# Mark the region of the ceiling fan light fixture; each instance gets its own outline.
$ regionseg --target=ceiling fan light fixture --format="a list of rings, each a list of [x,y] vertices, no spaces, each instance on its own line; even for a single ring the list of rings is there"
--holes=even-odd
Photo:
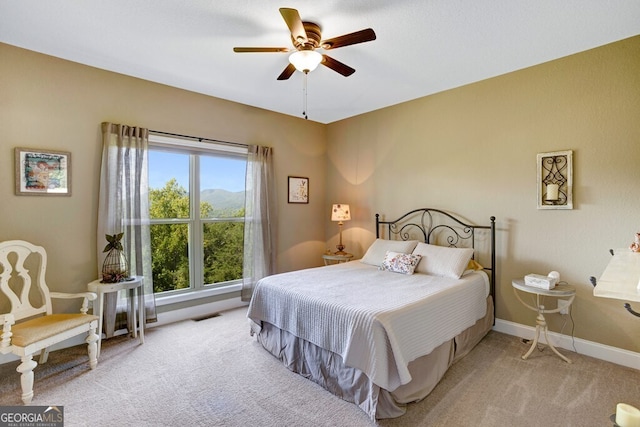
[[[322,62],[322,55],[314,50],[304,50],[300,51],[297,51],[289,56],[289,61],[297,70],[302,72],[307,73],[316,69],[318,65]]]

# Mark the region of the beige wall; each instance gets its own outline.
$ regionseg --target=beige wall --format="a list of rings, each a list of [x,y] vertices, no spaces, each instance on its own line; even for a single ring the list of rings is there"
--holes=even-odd
[[[325,206],[326,144],[326,126],[319,124],[138,79],[85,66],[0,43],[0,184],[0,240],[23,239],[45,246],[49,256],[48,282],[56,290],[84,290],[87,283],[97,278],[96,232],[101,146],[100,124],[104,121],[141,126],[160,131],[274,147],[278,197],[278,270],[283,271],[321,265],[320,255],[325,249],[324,228],[309,225],[322,223],[330,208]],[[14,146],[70,151],[72,155],[72,197],[58,197],[16,196],[14,192]],[[307,176],[310,180],[310,203],[306,205],[288,205],[287,200],[287,175]]]
[[[640,225],[640,36],[562,59],[328,125],[328,199],[350,204],[355,220],[346,223],[343,239],[348,250],[360,255],[374,238],[373,215],[378,212],[392,218],[414,208],[435,207],[465,215],[470,221],[485,224],[491,215],[497,216],[497,245],[498,265],[497,318],[532,326],[536,315],[516,301],[511,288],[511,280],[532,272],[543,273],[558,269],[564,279],[577,288],[577,296],[573,310],[576,337],[639,352],[640,348],[640,319],[633,317],[622,308],[622,301],[593,297],[589,276],[600,277],[609,259],[608,248],[628,247]],[[574,210],[536,210],[536,153],[569,149],[574,151]],[[551,329],[561,331],[560,315],[549,315]],[[334,223],[324,222],[333,245],[337,237]],[[571,334],[571,324],[567,324],[563,333]]]
[[[160,131],[274,146],[279,199],[278,270],[285,271],[319,265],[319,254],[337,243],[337,226],[329,221],[330,202],[351,203],[354,219],[345,225],[344,240],[348,250],[359,256],[373,239],[373,215],[377,212],[391,217],[417,207],[436,207],[465,215],[471,222],[486,223],[492,214],[498,218],[498,282],[497,317],[530,326],[533,314],[522,308],[513,295],[510,280],[531,272],[561,271],[562,278],[579,288],[573,312],[576,337],[640,352],[640,321],[621,309],[622,301],[593,298],[588,276],[600,276],[609,259],[607,249],[627,246],[640,228],[640,200],[637,195],[640,171],[640,36],[612,45],[328,125],[319,124],[96,69],[0,44],[0,240],[20,238],[44,245],[50,254],[49,283],[55,290],[80,290],[96,276],[96,225],[101,121],[143,126]],[[19,146],[72,151],[73,193],[71,197],[15,197],[13,187],[13,148]],[[536,153],[574,149],[574,210],[536,210]],[[286,204],[286,175],[310,176],[310,205]],[[561,323],[557,317],[550,319],[552,330],[560,331]],[[570,334],[570,324],[563,331]]]

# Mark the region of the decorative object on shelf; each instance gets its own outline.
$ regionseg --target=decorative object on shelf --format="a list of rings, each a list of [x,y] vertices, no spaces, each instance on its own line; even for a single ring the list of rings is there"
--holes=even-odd
[[[343,221],[347,221],[351,219],[349,205],[345,204],[333,204],[331,220],[334,221],[338,221],[339,230],[339,234],[340,238],[339,243],[336,247],[338,250],[334,255],[346,255],[347,253],[343,251],[345,247],[342,242],[342,231]]]
[[[19,147],[15,149],[15,195],[71,196],[71,153],[62,151],[44,150],[38,150]]]
[[[288,179],[288,203],[294,203],[309,204],[309,178],[305,177],[289,176]]]
[[[634,241],[630,246],[631,251],[636,252],[640,252],[640,233],[637,233],[636,232]]]
[[[542,153],[537,154],[537,209],[573,209],[572,192],[572,150],[554,152]]]
[[[124,234],[123,232],[118,234],[110,235],[105,235],[106,239],[108,243],[103,251],[107,253],[102,266],[102,283],[116,283],[127,280],[129,275],[128,263],[125,255],[123,251],[121,240]]]

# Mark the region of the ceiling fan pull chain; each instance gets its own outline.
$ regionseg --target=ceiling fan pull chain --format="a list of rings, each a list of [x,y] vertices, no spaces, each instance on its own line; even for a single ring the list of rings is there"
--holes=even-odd
[[[307,81],[308,73],[306,70],[303,74],[303,117],[308,120],[307,111]]]

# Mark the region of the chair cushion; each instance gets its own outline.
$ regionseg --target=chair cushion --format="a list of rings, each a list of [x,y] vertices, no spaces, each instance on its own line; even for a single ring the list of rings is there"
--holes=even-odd
[[[36,318],[15,324],[11,329],[13,334],[11,338],[11,344],[20,347],[25,347],[31,344],[53,336],[81,325],[89,323],[94,320],[98,320],[98,316],[85,314],[53,314]]]

